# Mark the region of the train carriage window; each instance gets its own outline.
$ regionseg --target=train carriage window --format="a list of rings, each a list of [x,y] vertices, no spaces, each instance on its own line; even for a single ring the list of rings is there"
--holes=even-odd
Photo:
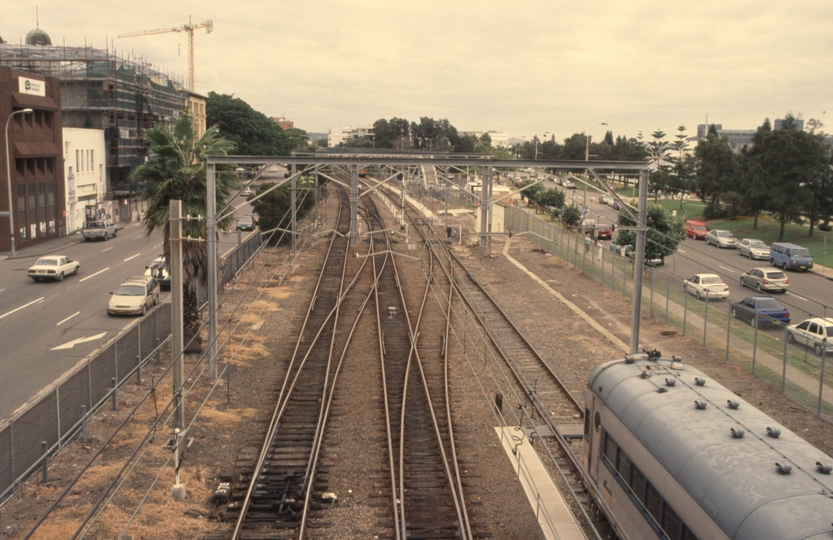
[[[644,503],[645,499],[645,489],[646,479],[644,475],[638,467],[634,466],[632,468],[632,476],[630,486],[638,500]]]
[[[630,473],[632,461],[629,457],[624,451],[620,451],[617,466],[617,470],[619,474],[624,480],[630,486]]]
[[[662,497],[656,489],[651,483],[646,483],[646,500],[645,506],[651,516],[655,519],[657,523],[661,523]]]
[[[609,434],[605,433],[604,446],[604,453],[605,457],[610,464],[616,464],[616,453],[618,445],[616,443],[613,439]]]
[[[681,521],[677,513],[671,506],[666,503],[664,507],[663,529],[669,538],[673,540],[676,540],[680,538]]]
[[[586,439],[590,439],[590,413],[589,409],[585,409],[584,426],[584,435]]]

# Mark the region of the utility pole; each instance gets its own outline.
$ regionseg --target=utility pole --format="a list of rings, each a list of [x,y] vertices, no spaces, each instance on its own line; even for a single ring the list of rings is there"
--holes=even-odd
[[[291,229],[292,233],[291,250],[292,254],[296,253],[296,174],[295,176],[296,168],[295,162],[293,163],[291,169],[291,210],[292,218]]]
[[[182,386],[184,378],[183,345],[183,289],[182,266],[182,218],[181,213],[182,204],[181,200],[171,200],[169,204],[170,236],[171,266],[172,316],[172,351],[174,410],[175,414],[174,426],[181,429],[185,428],[184,399],[182,392]]]
[[[358,231],[357,206],[358,206],[358,166],[355,165],[350,167],[351,171],[351,211],[350,234],[350,243],[351,247],[355,247],[357,245]]]
[[[207,192],[206,199],[206,226],[208,267],[207,271],[208,277],[208,339],[209,377],[213,382],[218,378],[217,355],[216,311],[217,307],[217,255],[216,232],[216,165],[207,163],[206,174]]]
[[[638,220],[637,236],[634,256],[634,296],[632,308],[632,331],[630,353],[634,354],[638,352],[639,347],[641,312],[642,290],[646,237],[647,218],[648,170],[642,170],[639,177]]]

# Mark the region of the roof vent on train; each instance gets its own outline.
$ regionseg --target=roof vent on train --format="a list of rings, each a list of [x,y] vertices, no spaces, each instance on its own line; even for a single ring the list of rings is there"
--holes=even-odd
[[[695,381],[696,385],[700,386],[704,386],[706,384],[706,380],[704,379],[705,378],[695,377]]]
[[[707,407],[707,403],[704,401],[695,400],[695,408],[699,410],[703,410]]]
[[[672,356],[672,361],[670,367],[670,369],[677,370],[683,370],[684,368],[682,361],[682,358],[679,356]]]
[[[675,386],[676,382],[676,379],[674,378],[666,378],[665,380],[666,386],[670,386],[669,387]]]
[[[730,409],[738,409],[739,407],[739,403],[736,401],[729,399],[731,400],[727,400],[727,404]]]
[[[792,469],[791,465],[784,463],[784,464],[777,462],[774,464],[776,465],[776,469],[779,474],[784,474],[782,475],[790,474]]]
[[[659,350],[655,349],[648,351],[647,349],[643,349],[644,351],[647,355],[648,360],[652,362],[656,362],[661,359],[662,354]]]
[[[767,435],[773,438],[777,438],[779,437],[781,433],[779,429],[771,427],[766,427]]]
[[[824,474],[830,474],[832,470],[833,472],[833,467],[831,467],[831,465],[824,463],[820,462],[816,462],[816,467],[818,471]]]
[[[746,432],[742,429],[732,427],[734,428],[730,428],[731,434],[732,432],[732,437],[738,439],[743,437],[745,433]]]

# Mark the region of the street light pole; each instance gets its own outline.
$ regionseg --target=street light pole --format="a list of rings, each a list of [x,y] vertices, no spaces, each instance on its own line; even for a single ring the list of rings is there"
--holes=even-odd
[[[585,138],[586,138],[586,144],[585,161],[589,161],[589,142],[590,138],[589,133],[593,128],[600,126],[605,126],[609,125],[605,122],[602,122],[601,124],[595,125],[587,130]]]
[[[9,126],[12,116],[19,113],[28,114],[33,112],[33,109],[29,108],[24,109],[12,112],[7,119],[5,127],[5,146],[6,154],[7,176],[8,199],[9,209],[10,238],[11,246],[11,254],[15,255],[15,239],[13,213],[12,196],[9,154]]]

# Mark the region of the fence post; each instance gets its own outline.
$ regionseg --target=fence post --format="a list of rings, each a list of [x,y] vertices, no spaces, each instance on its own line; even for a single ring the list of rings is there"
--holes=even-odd
[[[753,313],[754,320],[755,320],[753,340],[752,370],[752,374],[755,375],[756,365],[756,359],[758,335],[758,328],[760,324],[757,313]]]
[[[687,335],[686,334],[687,318],[687,304],[689,295],[684,286],[683,290],[684,294],[684,305],[683,328],[683,336]]]
[[[787,331],[785,325],[784,329],[783,348],[784,346],[783,355],[782,382],[781,391],[782,394],[785,393],[786,370],[787,366]]]
[[[728,315],[727,320],[727,327],[726,350],[726,359],[728,362],[729,358],[730,341],[731,331],[731,323],[732,317]]]
[[[82,404],[81,408],[82,420],[82,442],[87,442],[88,440],[87,427],[86,406]]]
[[[111,379],[112,389],[112,395],[111,393],[112,399],[112,410],[115,411],[116,409],[116,381],[117,379],[115,377]]]
[[[653,280],[655,269],[651,267],[650,272],[649,287],[650,291],[649,300],[650,307],[649,310],[649,314],[653,317],[653,297],[654,293]]]
[[[47,442],[42,440],[41,444],[42,452],[42,482],[48,482],[48,471],[47,448]]]
[[[666,325],[668,322],[669,305],[670,297],[670,288],[671,274],[667,274],[667,281],[666,298],[665,321]]]
[[[704,332],[703,341],[703,346],[706,347],[707,327],[708,310],[709,302],[709,291],[708,288],[705,292],[704,315],[704,319],[703,334]]]
[[[820,416],[822,404],[823,389],[824,383],[825,370],[826,356],[826,352],[827,348],[826,343],[823,343],[822,346],[820,378],[819,387],[819,392],[817,410],[817,415]]]

